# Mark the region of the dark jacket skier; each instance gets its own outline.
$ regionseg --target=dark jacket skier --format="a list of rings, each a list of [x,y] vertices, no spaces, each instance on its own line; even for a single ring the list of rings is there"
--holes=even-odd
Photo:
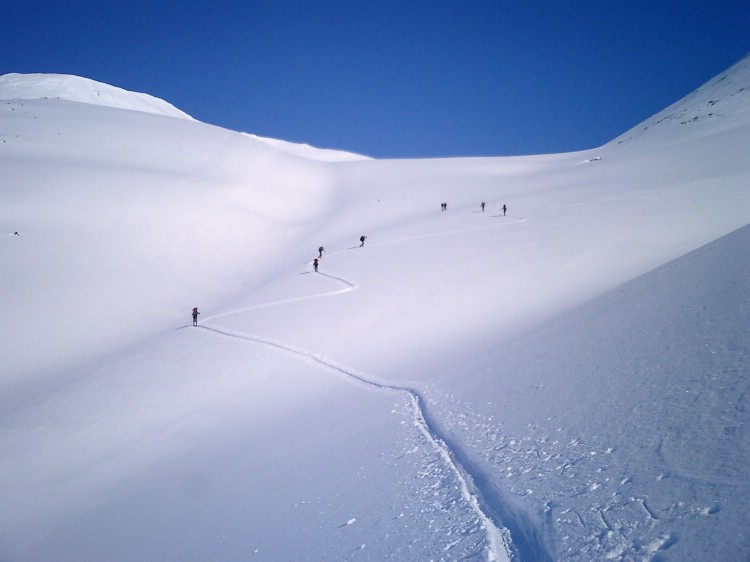
[[[318,258],[316,258],[313,260],[313,264],[315,272],[318,272],[319,261]]]
[[[503,214],[503,216],[507,216],[506,215],[507,210],[508,210],[506,205],[504,204],[502,208]]]
[[[322,254],[325,250],[323,246],[321,246],[318,248],[319,252],[319,258],[323,257],[322,256]]]
[[[367,237],[363,235],[359,238],[360,242],[361,242],[360,247],[364,246],[365,241]]]
[[[196,307],[192,309],[192,314],[193,326],[197,326],[198,315],[200,314],[197,307]]]

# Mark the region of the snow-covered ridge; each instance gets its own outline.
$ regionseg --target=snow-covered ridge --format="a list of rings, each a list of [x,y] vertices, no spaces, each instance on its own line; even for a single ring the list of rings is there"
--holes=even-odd
[[[370,160],[371,158],[353,153],[332,149],[325,149],[317,148],[307,144],[299,143],[294,143],[282,140],[263,137],[245,133],[247,136],[287,153],[306,158],[322,161],[338,162],[343,161]]]
[[[11,73],[0,76],[0,100],[27,99],[57,99],[136,111],[192,120],[191,116],[163,100],[148,94],[133,92],[86,78],[62,74],[44,74],[40,73],[28,74]]]
[[[684,139],[689,136],[710,134],[750,123],[750,53],[731,67],[689,94],[648,119],[627,131],[611,142],[619,144],[632,139],[654,138],[662,142],[671,139]],[[701,127],[695,128],[696,123],[701,123]]]
[[[129,91],[121,88],[78,76],[61,74],[29,74],[11,73],[0,76],[0,100],[24,100],[55,99],[160,115],[196,121],[193,117],[182,111],[166,101],[148,94]],[[309,145],[246,134],[250,137],[285,153],[308,159],[326,162],[333,162],[367,160],[368,157],[333,149],[319,149]]]

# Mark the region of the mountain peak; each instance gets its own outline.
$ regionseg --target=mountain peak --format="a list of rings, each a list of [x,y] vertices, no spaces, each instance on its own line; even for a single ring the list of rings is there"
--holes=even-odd
[[[137,93],[82,77],[64,74],[45,74],[39,73],[27,74],[11,73],[0,76],[0,99],[32,99],[49,98],[149,113],[192,120],[192,117],[165,101],[145,93]]]
[[[670,142],[671,140],[703,135],[740,126],[745,126],[750,123],[750,60],[749,53],[728,69],[707,82],[689,94],[613,140],[618,144],[635,139],[650,138],[659,142]]]

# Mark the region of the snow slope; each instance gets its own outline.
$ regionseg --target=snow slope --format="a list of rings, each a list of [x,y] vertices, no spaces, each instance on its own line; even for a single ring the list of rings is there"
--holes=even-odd
[[[114,86],[77,76],[58,74],[25,74],[11,73],[0,76],[0,99],[6,100],[19,99],[27,100],[44,99],[56,99],[149,113],[192,120],[190,116],[165,101],[148,94],[132,92]]]
[[[446,423],[480,454],[489,471],[502,470],[510,492],[537,506],[553,529],[559,560],[746,560],[750,551],[747,531],[750,521],[744,502],[750,493],[747,469],[750,464],[750,385],[747,374],[750,340],[747,334],[750,297],[746,282],[750,269],[745,250],[750,239],[750,226],[744,228],[614,289],[531,332],[506,342],[479,360],[468,361],[446,377],[444,402],[466,401],[464,388],[503,388],[502,392],[487,392],[487,403],[468,403]]]
[[[107,104],[44,94],[49,78],[11,76],[21,83],[0,106],[0,163],[5,181],[0,191],[2,346],[0,559],[7,560],[371,560],[741,560],[750,557],[747,514],[748,484],[747,237],[750,62],[747,58],[695,93],[603,147],[578,153],[527,157],[376,161],[260,139],[154,111],[134,110],[129,93]],[[320,245],[326,246],[318,274],[310,267]],[[198,329],[188,325],[192,306],[202,309]]]

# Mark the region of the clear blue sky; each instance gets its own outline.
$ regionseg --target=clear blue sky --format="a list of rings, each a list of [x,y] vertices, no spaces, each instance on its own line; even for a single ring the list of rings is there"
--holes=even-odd
[[[601,145],[695,89],[750,52],[750,3],[746,0],[432,0],[203,0],[131,2],[120,0],[0,0],[0,74],[41,72],[74,74],[164,99],[202,121],[235,130],[327,148],[339,148],[375,157],[424,157],[510,155],[575,151]]]

